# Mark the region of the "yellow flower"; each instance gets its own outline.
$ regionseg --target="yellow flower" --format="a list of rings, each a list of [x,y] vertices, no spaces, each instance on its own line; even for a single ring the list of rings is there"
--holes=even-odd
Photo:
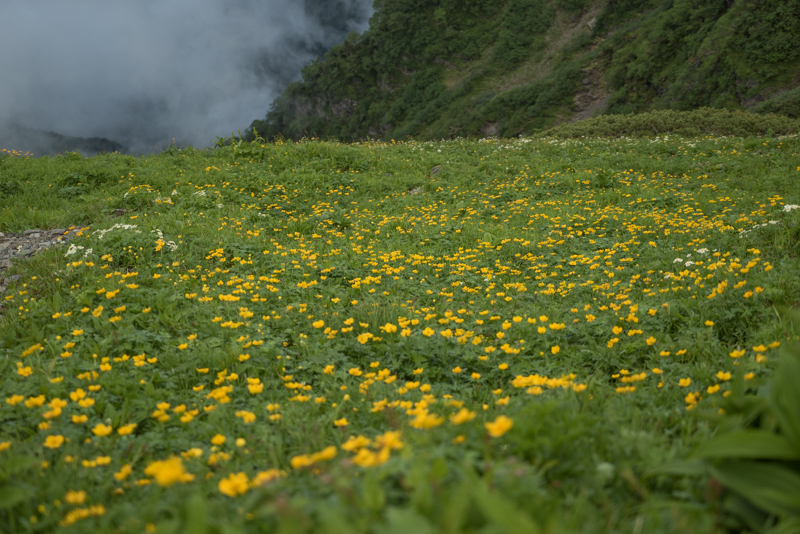
[[[738,358],[745,355],[745,350],[734,350],[728,355],[733,358]]]
[[[618,335],[622,333],[623,329],[619,326],[615,326],[612,328],[612,332],[616,335]]]
[[[82,505],[86,498],[86,492],[82,490],[78,491],[73,491],[71,490],[66,493],[64,497],[64,501],[69,504],[75,506]]]
[[[471,411],[465,408],[462,408],[456,413],[450,416],[450,420],[453,425],[458,425],[466,423],[473,420],[477,416],[476,412]]]
[[[452,369],[452,371],[453,373],[458,374],[462,372],[462,369],[460,367],[456,367]]]
[[[122,481],[126,479],[131,473],[132,469],[130,464],[126,464],[122,466],[119,472],[113,474],[114,478],[118,481]]]
[[[436,333],[435,332],[432,328],[428,327],[427,327],[423,330],[422,334],[427,337],[430,337],[434,335]]]
[[[103,437],[109,435],[113,430],[111,426],[108,426],[101,423],[92,428],[92,433],[99,437]]]
[[[691,378],[681,378],[679,381],[679,386],[682,387],[688,387],[691,383],[692,382]]]
[[[226,441],[226,437],[220,434],[216,434],[211,440],[211,444],[219,446],[223,445]]]
[[[84,330],[80,329],[75,329],[77,330],[73,330],[72,335],[74,336],[78,336],[83,334],[84,332]]]
[[[48,448],[54,449],[58,448],[64,443],[65,439],[62,435],[50,435],[45,439],[44,446]]]
[[[322,320],[318,320],[318,321],[312,323],[312,326],[317,329],[318,329],[322,328],[325,324],[326,323]]]
[[[341,447],[342,449],[349,452],[356,452],[362,448],[369,446],[372,442],[371,440],[362,435],[357,436],[359,437],[351,436]]]
[[[726,381],[730,380],[731,376],[731,373],[727,372],[723,372],[721,371],[716,374],[717,378],[722,381]]]
[[[234,414],[243,420],[245,424],[249,424],[256,420],[256,416],[254,413],[247,411],[238,411]],[[212,442],[213,444],[213,439]]]
[[[334,421],[334,426],[339,427],[343,427],[348,425],[349,424],[346,418],[342,418]]]
[[[123,436],[131,434],[135,429],[138,425],[135,423],[130,423],[132,424],[125,425],[119,428],[118,429],[117,431],[120,436]]]
[[[494,438],[500,437],[513,427],[513,420],[503,415],[499,415],[493,422],[488,422],[484,424],[490,436]]]
[[[429,429],[440,425],[444,422],[444,418],[437,416],[426,411],[417,413],[416,417],[410,422],[411,426],[418,429]]]
[[[243,494],[247,492],[250,486],[248,476],[242,472],[235,474],[231,474],[227,477],[221,480],[218,484],[219,491],[225,495],[231,497],[235,497]]]
[[[12,395],[11,397],[7,397],[6,399],[6,403],[10,405],[15,405],[23,401],[25,396],[21,395]]]
[[[152,462],[144,471],[145,475],[153,477],[158,485],[164,487],[169,487],[179,482],[183,483],[192,481],[195,476],[186,472],[181,457],[174,456],[162,461]]]
[[[183,343],[183,344],[178,345],[178,349],[180,350],[184,350],[189,347],[187,343]]]
[[[656,343],[656,339],[652,336],[646,339],[647,346],[651,346]]]
[[[75,424],[81,424],[85,423],[88,419],[88,415],[72,415],[71,421]]]
[[[503,370],[504,370],[508,369],[508,365],[507,363],[503,363],[499,365],[498,364],[498,369]]]
[[[551,350],[552,354],[556,354],[560,352],[560,347],[557,345],[552,347],[551,346]]]
[[[474,371],[471,375],[471,379],[472,378],[476,380],[477,380],[481,378],[481,376],[479,373],[475,372]]]
[[[709,327],[713,326],[714,324],[714,322],[710,320],[706,320],[704,324]]]

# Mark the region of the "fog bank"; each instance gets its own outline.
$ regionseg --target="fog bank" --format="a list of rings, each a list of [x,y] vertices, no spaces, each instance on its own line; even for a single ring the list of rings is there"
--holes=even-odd
[[[209,146],[217,135],[228,136],[232,130],[245,129],[252,120],[264,117],[270,103],[288,83],[299,78],[302,66],[344,38],[349,31],[365,31],[372,9],[371,0],[142,0],[122,3],[93,0],[4,0],[0,20],[0,123],[79,137],[103,137],[120,143],[133,153],[147,153],[173,143]],[[0,146],[7,149],[32,150],[24,146]]]

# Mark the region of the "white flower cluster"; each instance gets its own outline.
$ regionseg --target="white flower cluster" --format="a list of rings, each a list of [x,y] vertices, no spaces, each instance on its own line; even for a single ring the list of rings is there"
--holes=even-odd
[[[118,223],[113,226],[107,229],[102,229],[95,232],[95,235],[98,235],[98,239],[102,240],[105,235],[106,234],[114,230],[119,229],[128,230],[132,230],[136,233],[141,233],[141,231],[135,229],[139,226],[137,225],[122,224]]]
[[[758,224],[747,230],[742,230],[738,233],[740,238],[749,233],[759,228],[762,228],[767,226],[772,225],[778,224],[778,221],[772,220],[762,224]]]
[[[196,191],[194,194],[194,196],[206,196],[206,191],[204,190],[199,190],[201,191]]]
[[[800,209],[800,205],[784,205],[782,211],[787,212],[791,212],[791,211],[796,209]]]
[[[84,251],[83,256],[85,258],[92,254],[94,249],[90,248],[85,250],[83,246],[75,245],[71,243],[65,256],[66,257],[77,253],[82,250]]]
[[[164,241],[165,246],[169,247],[171,251],[175,251],[178,248],[176,243],[173,241],[168,241],[164,240],[164,237],[162,231],[158,229],[155,229],[150,232],[152,233],[156,233],[159,239],[163,241]]]

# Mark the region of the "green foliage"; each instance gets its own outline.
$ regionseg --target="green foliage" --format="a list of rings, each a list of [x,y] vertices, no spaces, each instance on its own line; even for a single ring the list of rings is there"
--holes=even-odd
[[[761,113],[774,113],[784,115],[796,119],[800,119],[800,86],[790,91],[783,92],[777,96],[755,106],[754,111]]]
[[[571,0],[441,1],[434,5],[420,0],[389,0],[378,3],[369,30],[362,35],[353,35],[303,70],[303,80],[292,84],[273,103],[265,119],[252,122],[249,139],[255,130],[266,139],[317,137],[343,140],[403,138],[413,136],[425,139],[496,134],[508,136],[534,132],[569,118],[576,110],[582,91],[593,92],[593,101],[609,96],[600,112],[619,114],[667,109],[688,111],[705,107],[780,113],[797,118],[796,91],[758,105],[767,96],[792,85],[800,68],[800,48],[793,45],[800,37],[800,0],[707,0]],[[563,25],[591,7],[602,9],[591,31],[578,32],[561,50],[548,50],[548,44],[561,41],[560,31],[575,31]],[[577,82],[587,73],[599,71],[604,81],[584,86]]]
[[[720,424],[720,430],[713,438],[697,447],[687,461],[670,463],[654,470],[654,474],[708,474],[726,490],[719,497],[729,528],[774,533],[794,532],[800,525],[800,470],[797,465],[800,458],[800,394],[796,386],[800,378],[800,346],[784,349],[771,389],[754,394],[746,391],[743,376],[747,370],[740,370],[733,383],[732,395],[719,405],[722,417],[710,416]]]
[[[723,135],[743,137],[754,136],[776,136],[800,132],[800,121],[777,115],[757,115],[745,112],[704,108],[693,111],[681,112],[668,110],[628,115],[605,115],[570,124],[558,126],[539,135],[566,138],[597,137],[617,137],[624,136],[647,137],[670,135],[678,135],[690,137],[709,135]]]
[[[501,29],[497,41],[492,50],[494,60],[501,68],[511,68],[530,56],[531,52],[537,51],[544,47],[545,42],[544,37],[555,16],[552,6],[544,0],[510,0],[500,22]]]
[[[787,501],[797,467],[796,369],[777,365],[777,344],[794,342],[799,329],[774,310],[796,306],[800,288],[800,202],[795,181],[800,144],[796,135],[780,137],[537,138],[346,144],[317,140],[269,142],[233,135],[209,151],[184,147],[141,158],[118,156],[2,159],[2,174],[11,196],[0,203],[0,232],[65,226],[79,218],[88,225],[71,243],[80,249],[53,248],[12,267],[0,317],[0,465],[0,531],[57,533],[71,516],[75,531],[386,533],[401,532],[709,532],[726,527],[757,530],[784,513],[784,531],[792,527]],[[397,430],[403,445],[372,466],[344,447],[352,435],[371,439]],[[146,470],[169,457],[179,458],[191,479],[169,485]],[[236,497],[221,482],[239,473],[250,481],[268,468],[287,472],[262,485],[245,485]],[[514,100],[497,105],[499,95],[478,93],[479,101],[511,125]],[[739,497],[741,483],[773,484],[783,478],[787,489],[777,498],[768,489]],[[302,468],[291,461],[332,446],[337,457]],[[662,475],[647,477],[653,467],[694,452],[694,457]],[[502,415],[514,421],[506,433],[492,438],[485,425]],[[438,417],[429,429],[411,426],[421,408]],[[61,198],[61,187],[81,187],[80,196]],[[228,385],[230,398],[217,402],[211,392]],[[462,407],[472,413],[472,421],[451,420]],[[104,437],[91,432],[102,423],[115,431]],[[712,113],[694,125],[727,120]],[[767,481],[750,464],[773,469]],[[670,111],[663,124],[687,119]],[[46,438],[59,435],[65,441],[46,447]],[[95,402],[80,405],[78,388]],[[747,519],[723,511],[749,511]],[[236,412],[253,412],[249,424]],[[712,484],[701,475],[714,468]]]

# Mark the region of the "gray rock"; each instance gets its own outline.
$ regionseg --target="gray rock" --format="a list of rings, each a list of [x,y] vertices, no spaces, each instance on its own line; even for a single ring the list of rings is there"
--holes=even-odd
[[[65,231],[66,233],[66,229],[60,228],[58,229],[53,229],[49,231],[53,234],[64,234]]]
[[[23,236],[27,236],[38,233],[42,233],[40,229],[30,229],[32,230],[27,230],[22,233]]]

